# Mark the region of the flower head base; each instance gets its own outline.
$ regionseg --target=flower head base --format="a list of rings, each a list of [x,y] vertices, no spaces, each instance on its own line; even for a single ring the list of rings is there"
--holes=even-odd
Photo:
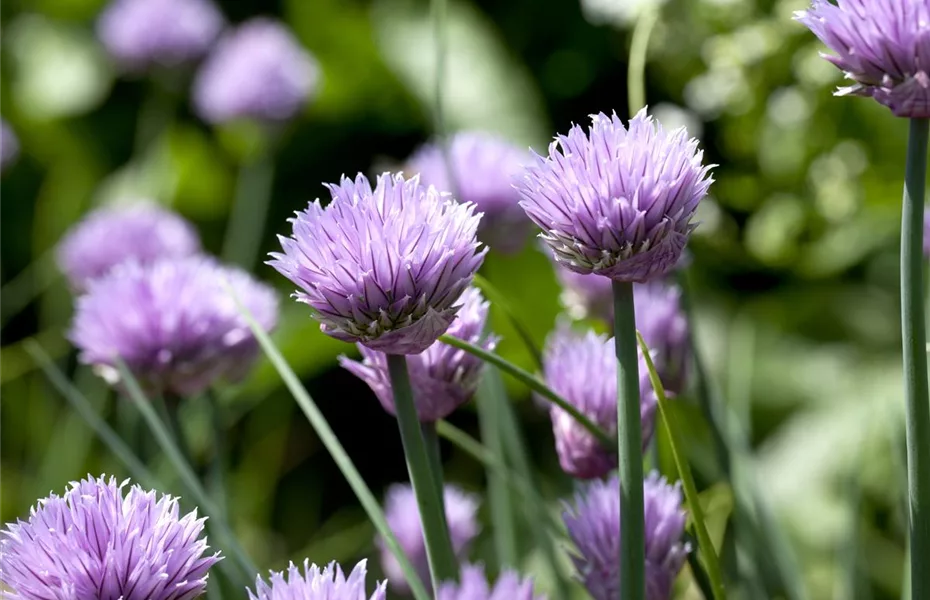
[[[66,234],[57,249],[57,262],[74,290],[85,291],[90,281],[104,275],[119,263],[134,261],[146,265],[161,259],[180,258],[197,254],[201,247],[199,237],[194,227],[180,216],[149,201],[140,201],[124,206],[101,208],[92,212]]]
[[[930,5],[923,1],[907,0],[840,0],[835,4],[822,0],[814,0],[809,10],[796,12],[795,18],[806,26],[835,54],[823,57],[843,71],[853,84],[837,91],[837,95],[852,95],[869,96],[890,109],[896,116],[911,118],[930,118]]]
[[[563,324],[549,338],[543,359],[543,367],[546,383],[592,421],[610,434],[615,434],[617,423],[617,366],[613,339],[590,331],[580,335]],[[551,405],[550,412],[560,464],[565,472],[575,477],[583,479],[602,477],[617,465],[616,453],[602,447],[596,438],[560,407]],[[648,444],[654,429],[654,419],[657,402],[642,356],[640,356],[639,374],[640,378],[640,403],[643,448]]]
[[[366,561],[358,562],[347,578],[338,563],[332,562],[323,569],[305,560],[302,574],[298,567],[291,563],[286,574],[282,572],[271,572],[268,583],[257,576],[255,591],[249,590],[249,600],[366,600],[386,600],[386,586],[384,582],[378,584],[369,599],[366,589]]]
[[[3,171],[15,161],[19,153],[19,141],[9,124],[4,120],[0,120],[0,172]]]
[[[73,483],[64,496],[53,495],[40,501],[31,511],[28,520],[8,524],[0,541],[0,581],[12,592],[11,597],[32,600],[43,598],[92,598],[96,600],[189,600],[205,593],[209,568],[220,560],[219,554],[205,555],[209,548],[203,534],[205,518],[197,518],[196,511],[180,517],[177,499],[133,486],[124,494],[125,483],[117,484],[115,479],[102,477]]]
[[[504,571],[493,586],[489,585],[483,566],[475,565],[464,565],[461,574],[461,582],[457,584],[448,582],[441,585],[436,600],[545,600],[544,596],[535,594],[532,580],[528,578],[522,580],[519,575],[512,571]]]
[[[269,264],[301,288],[295,297],[310,306],[324,333],[343,341],[358,342],[373,350],[396,354],[417,354],[427,349],[448,329],[461,305],[459,301],[482,262],[487,249],[480,250],[476,235],[480,215],[475,215],[473,205],[457,203],[434,188],[421,185],[417,177],[405,180],[402,175],[383,174],[373,189],[367,178],[360,174],[354,181],[343,177],[341,183],[328,185],[333,201],[323,209],[318,199],[293,220],[293,238],[280,237],[284,253],[273,253]]]
[[[422,582],[428,586],[430,581],[430,572],[419,511],[415,496],[411,485],[392,485],[388,490],[385,501],[385,511],[388,524],[405,553],[410,559]],[[464,559],[470,545],[480,530],[476,517],[479,504],[479,498],[452,485],[445,485],[444,490],[445,513],[454,552],[460,560]],[[379,537],[378,542],[383,570],[392,588],[400,592],[409,591],[409,585],[396,559],[387,547],[383,539]]]
[[[571,538],[580,553],[573,560],[582,581],[594,600],[613,600],[619,597],[620,583],[619,565],[620,533],[619,480],[614,476],[605,481],[592,482],[574,497],[574,506],[563,512],[563,518]],[[651,473],[644,482],[644,496],[646,548],[646,600],[669,600],[673,583],[691,548],[681,541],[686,521],[686,514],[681,507],[682,498],[679,484],[670,485],[656,473]]]
[[[206,51],[220,32],[224,24],[223,16],[210,0],[114,0],[103,12],[97,24],[98,35],[109,53],[127,68],[138,69],[159,65],[169,67],[198,58]]]
[[[408,357],[407,366],[412,385],[414,401],[420,422],[433,422],[445,418],[474,395],[484,369],[484,361],[462,350],[453,347],[437,340],[422,353]],[[497,337],[483,335],[489,306],[476,288],[470,287],[461,295],[461,308],[446,333],[492,351],[496,347]],[[340,364],[369,385],[386,411],[395,415],[394,397],[389,374],[386,354],[358,345],[363,358],[362,363],[340,356]]]
[[[219,378],[238,380],[244,376],[258,352],[257,343],[228,291],[227,282],[238,298],[265,330],[273,329],[277,320],[277,298],[269,287],[254,280],[244,271],[224,267],[207,257],[191,257],[177,260],[162,260],[146,267],[133,262],[117,266],[110,274],[91,283],[87,293],[78,299],[70,338],[80,350],[80,361],[95,366],[99,373],[113,383],[118,382],[117,358],[123,361],[140,383],[151,392],[188,396],[200,393]]]
[[[321,72],[316,61],[282,24],[265,18],[255,18],[241,25],[234,31],[224,36],[203,65],[194,84],[193,95],[195,108],[202,118],[211,123],[221,123],[241,119],[252,119],[264,122],[286,121],[298,113],[318,86]]]
[[[496,136],[479,132],[461,132],[452,137],[447,146],[454,181],[450,180],[443,149],[435,143],[426,145],[417,151],[409,160],[410,171],[419,174],[423,183],[454,194],[457,200],[473,203],[483,215],[478,232],[479,239],[493,249],[505,253],[516,253],[522,248],[529,233],[531,224],[519,204],[519,195],[512,186],[512,178],[530,158],[529,153]]]
[[[617,116],[594,115],[588,134],[579,126],[574,126],[567,136],[560,136],[550,145],[548,157],[536,156],[536,164],[526,168],[517,186],[523,199],[521,204],[529,217],[543,230],[541,238],[550,247],[557,262],[578,273],[602,275],[616,281],[643,282],[664,274],[675,266],[694,227],[691,221],[700,200],[706,195],[712,179],[709,175],[710,166],[702,165],[703,153],[683,128],[668,133],[642,109],[630,122],[627,130]]]

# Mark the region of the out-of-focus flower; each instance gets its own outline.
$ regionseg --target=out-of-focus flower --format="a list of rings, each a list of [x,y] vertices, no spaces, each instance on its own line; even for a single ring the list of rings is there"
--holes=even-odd
[[[637,330],[641,333],[648,347],[654,354],[653,360],[665,391],[673,393],[681,393],[684,389],[690,355],[689,326],[681,304],[681,290],[677,285],[660,281],[655,281],[634,286],[634,303],[636,310],[635,321]]]
[[[457,200],[473,203],[483,215],[478,232],[479,239],[493,249],[505,253],[515,253],[522,249],[531,229],[531,224],[519,204],[519,195],[513,187],[513,178],[524,164],[530,162],[531,154],[500,138],[483,132],[462,132],[453,136],[448,143],[447,153],[453,176],[451,182],[443,150],[438,144],[432,143],[420,148],[409,160],[409,167],[412,173],[418,173],[423,183],[454,194]]]
[[[930,211],[925,212],[924,225],[924,243],[923,250],[926,257],[930,258]]]
[[[31,511],[28,520],[7,524],[0,541],[0,580],[15,599],[36,600],[44,598],[111,600],[189,600],[205,594],[209,568],[220,560],[219,554],[205,555],[209,548],[203,534],[205,518],[197,518],[196,511],[180,516],[177,499],[133,486],[124,494],[126,482],[118,484],[113,477],[74,481],[63,496],[52,495],[39,501]]]
[[[388,489],[385,501],[385,513],[388,524],[405,553],[409,557],[421,580],[428,587],[430,583],[430,573],[419,510],[414,492],[410,485],[395,484]],[[445,513],[454,552],[460,561],[465,559],[469,546],[480,530],[476,517],[480,499],[452,485],[445,485],[444,490]],[[409,585],[396,559],[387,547],[383,539],[379,537],[378,542],[383,570],[392,588],[400,592],[409,591]]]
[[[613,300],[612,283],[610,279],[597,275],[578,273],[555,263],[555,274],[563,289],[561,296],[562,303],[569,315],[574,319],[595,318],[600,319],[611,325],[613,320]]]
[[[141,201],[129,205],[96,209],[68,231],[57,248],[57,262],[75,291],[84,291],[90,281],[104,275],[118,264],[129,261],[149,264],[162,258],[179,258],[196,254],[201,250],[200,239],[194,227],[180,216],[148,201]]]
[[[823,0],[814,0],[809,10],[795,12],[795,18],[809,28],[834,54],[823,57],[843,71],[852,84],[837,91],[837,95],[855,95],[868,96],[891,109],[895,116],[913,118],[930,118],[930,79],[928,63],[930,56],[930,34],[926,25],[930,19],[930,6],[925,1],[905,0],[839,0],[836,4]]]
[[[138,69],[156,65],[173,66],[199,58],[206,52],[224,26],[224,19],[214,4],[208,0],[113,0],[100,16],[97,25],[98,36],[110,54],[126,67]]]
[[[15,161],[19,153],[19,141],[9,124],[4,120],[0,119],[0,173]]]
[[[580,578],[594,600],[614,600],[619,597],[620,583],[619,565],[620,533],[619,480],[614,476],[605,481],[594,481],[574,496],[574,505],[565,511],[563,518],[571,538],[579,551],[573,559]],[[673,583],[691,549],[682,540],[687,515],[681,506],[682,499],[679,485],[671,486],[654,471],[644,482],[644,495],[646,550],[646,600],[669,600]]]
[[[305,559],[303,572],[291,562],[286,574],[282,572],[271,572],[268,583],[260,577],[256,578],[256,591],[249,590],[249,600],[366,600],[386,600],[386,583],[381,581],[369,598],[366,589],[366,580],[367,574],[366,561],[358,562],[347,578],[338,563],[332,562],[323,569]]]
[[[197,395],[219,378],[235,381],[244,377],[257,355],[257,343],[226,287],[226,283],[266,332],[276,326],[278,310],[277,297],[271,288],[254,280],[244,271],[222,266],[212,259],[198,256],[179,259],[165,259],[146,266],[133,262],[117,266],[105,277],[92,281],[86,294],[78,298],[70,338],[80,351],[80,360],[95,367],[102,376],[112,383],[118,383],[117,358],[121,360],[147,390],[185,396]]]
[[[433,422],[445,418],[474,395],[484,369],[484,361],[464,351],[437,340],[422,353],[408,357],[407,364],[413,392],[414,401],[420,422]],[[476,288],[470,287],[461,295],[461,308],[446,333],[492,351],[497,344],[497,337],[483,335],[489,306]],[[367,383],[375,393],[384,408],[393,415],[395,411],[393,391],[391,384],[386,355],[357,344],[363,359],[362,363],[340,356],[340,364]]]
[[[301,288],[295,297],[310,306],[324,333],[343,341],[358,342],[374,350],[395,354],[417,354],[427,349],[449,328],[461,305],[459,300],[483,261],[486,249],[479,250],[476,232],[480,218],[470,203],[460,204],[431,187],[422,186],[416,176],[406,181],[402,175],[381,174],[374,189],[361,173],[354,181],[344,177],[340,184],[327,185],[333,199],[324,209],[317,199],[290,221],[293,225],[293,238],[279,237],[284,253],[273,253],[269,264]]]
[[[532,580],[528,578],[522,578],[514,571],[504,571],[493,586],[489,584],[483,566],[477,565],[465,565],[462,570],[460,583],[445,582],[441,585],[437,595],[437,600],[545,600],[545,596],[535,593]]]
[[[300,44],[283,24],[264,18],[254,18],[223,37],[202,66],[194,83],[193,96],[194,106],[199,115],[208,122],[220,123],[241,119],[250,119],[266,122],[280,122],[294,117],[316,91],[320,77],[319,64]]]
[[[565,325],[560,325],[547,342],[543,360],[544,377],[549,386],[610,435],[615,435],[617,427],[617,365],[613,339],[590,331],[581,335]],[[602,447],[598,440],[571,416],[559,407],[551,405],[550,412],[559,460],[564,471],[575,477],[585,479],[605,476],[617,463],[616,453]],[[639,373],[640,377],[640,404],[643,448],[648,444],[654,429],[654,419],[657,402],[644,361],[640,355]]]
[[[710,167],[702,164],[703,154],[684,129],[667,132],[642,109],[630,122],[627,130],[617,116],[594,115],[588,133],[575,125],[566,137],[561,135],[549,147],[549,157],[536,156],[535,164],[526,168],[517,186],[523,199],[521,204],[529,216],[543,231],[541,238],[550,247],[557,262],[578,273],[603,275],[615,281],[644,282],[664,274],[675,266],[694,227],[691,221],[699,202],[706,194],[712,181]]]

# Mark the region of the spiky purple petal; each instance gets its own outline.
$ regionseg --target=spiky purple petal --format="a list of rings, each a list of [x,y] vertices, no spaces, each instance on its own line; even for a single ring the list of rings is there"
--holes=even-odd
[[[365,559],[358,563],[347,577],[340,566],[333,561],[323,569],[305,559],[302,571],[291,562],[286,572],[271,572],[267,582],[259,576],[256,580],[255,590],[248,589],[249,600],[386,600],[386,582],[378,583],[374,592],[369,596],[366,590],[367,565]]]

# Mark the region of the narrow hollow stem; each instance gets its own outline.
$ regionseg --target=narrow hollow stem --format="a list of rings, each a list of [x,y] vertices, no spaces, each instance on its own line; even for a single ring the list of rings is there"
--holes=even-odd
[[[266,147],[257,159],[242,166],[239,171],[233,208],[228,222],[223,244],[222,257],[227,261],[248,270],[252,268],[258,256],[263,237],[268,209],[270,202],[274,173],[274,163],[270,152]]]
[[[444,482],[441,476],[443,472],[439,438],[435,421],[430,423],[421,423],[421,433],[423,437],[431,472],[433,484],[440,503],[441,513],[443,517],[444,527],[448,532],[448,524],[446,521],[446,513],[444,501]],[[436,474],[440,475],[438,478]]]
[[[433,473],[414,402],[405,356],[388,354],[387,359],[391,383],[394,395],[395,409],[411,482],[417,502],[422,524],[433,589],[438,589],[440,583],[449,580],[457,580],[458,568],[445,523],[441,499],[436,493],[442,484],[442,473]]]
[[[636,23],[632,36],[628,69],[628,79],[627,83],[628,93],[629,112],[631,117],[646,105],[645,82],[645,68],[647,59],[649,39],[659,16],[659,7],[648,7],[643,9]]]
[[[637,345],[632,283],[614,281],[613,285],[615,350],[618,363],[618,397],[617,434],[620,487],[620,520],[622,524],[620,544],[620,573],[621,597],[625,600],[644,600],[645,543],[643,481],[643,464]]]
[[[208,390],[205,396],[209,406],[213,432],[213,456],[210,466],[208,485],[210,494],[216,504],[221,516],[225,518],[227,512],[225,479],[226,429],[225,412],[214,391]]]
[[[910,126],[903,199],[901,250],[901,283],[902,329],[906,403],[906,428],[911,564],[911,597],[916,600],[930,597],[930,571],[924,567],[930,562],[930,404],[928,385],[925,316],[923,310],[923,255],[924,203],[927,161],[928,127],[930,119],[911,119]]]

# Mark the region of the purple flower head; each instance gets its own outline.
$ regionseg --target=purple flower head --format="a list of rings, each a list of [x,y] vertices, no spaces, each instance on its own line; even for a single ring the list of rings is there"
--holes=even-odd
[[[483,215],[478,234],[480,240],[494,249],[504,253],[515,253],[522,249],[530,230],[531,224],[519,204],[519,195],[513,187],[512,180],[523,165],[529,162],[530,154],[502,139],[486,133],[476,132],[457,133],[448,143],[448,152],[453,174],[453,181],[449,181],[449,175],[443,151],[437,144],[428,144],[417,151],[409,160],[410,172],[419,173],[422,183],[456,194],[458,200],[473,203]]]
[[[375,590],[369,598],[366,589],[366,561],[359,562],[347,577],[339,565],[333,561],[323,569],[305,559],[303,572],[291,562],[286,574],[282,572],[271,572],[268,582],[257,576],[255,590],[248,590],[250,600],[367,600],[386,600],[386,585],[383,581],[377,585]]]
[[[930,5],[924,0],[838,0],[835,5],[825,0],[814,0],[809,10],[795,12],[795,18],[809,28],[834,54],[823,57],[843,71],[852,84],[837,91],[837,95],[852,95],[869,96],[889,108],[897,117],[928,118],[930,113]]]
[[[19,153],[19,142],[17,137],[8,123],[4,120],[0,119],[0,173],[15,161]]]
[[[285,121],[295,116],[303,107],[318,86],[320,71],[317,61],[305,50],[284,25],[266,18],[255,18],[241,25],[234,31],[223,36],[202,67],[194,83],[193,94],[194,108],[203,119],[212,123],[221,123],[241,119],[251,119],[268,122]]]
[[[388,489],[385,501],[385,513],[388,524],[405,553],[409,557],[421,580],[428,586],[430,582],[430,574],[419,511],[415,495],[411,486],[395,484]],[[480,530],[476,517],[480,499],[452,485],[445,485],[444,490],[445,513],[454,552],[460,561],[466,557],[469,546]],[[409,590],[409,585],[396,559],[387,547],[383,539],[379,537],[377,541],[380,549],[382,567],[392,588],[403,593]]]
[[[386,173],[378,177],[374,189],[362,173],[353,180],[343,177],[340,183],[326,185],[334,200],[324,208],[317,199],[290,221],[293,225],[293,237],[280,239],[284,253],[272,253],[269,264],[301,288],[295,297],[310,306],[324,333],[344,341],[357,342],[377,351],[396,354],[417,354],[427,349],[449,328],[461,305],[459,301],[482,262],[487,249],[479,250],[476,232],[480,216],[474,214],[474,205],[457,203],[450,197],[420,183],[417,176],[410,179]]]
[[[127,68],[140,69],[155,65],[170,67],[199,58],[206,52],[224,26],[224,19],[214,4],[208,0],[113,0],[100,16],[97,25],[98,36],[110,54]]]
[[[102,376],[112,383],[118,383],[117,357],[121,359],[149,392],[190,396],[199,394],[219,378],[235,381],[243,378],[257,356],[258,346],[227,288],[227,282],[238,298],[266,331],[276,325],[278,307],[275,292],[243,271],[222,266],[213,259],[199,256],[180,259],[167,259],[145,266],[132,262],[117,266],[105,277],[92,281],[85,295],[78,298],[70,338],[80,351],[80,360],[95,367]]]
[[[407,364],[419,419],[423,422],[433,422],[445,418],[474,395],[484,369],[484,362],[470,354],[437,340],[423,352],[408,357]],[[483,335],[489,306],[476,288],[469,286],[461,296],[461,308],[446,333],[492,351],[496,346],[498,337]],[[395,415],[394,398],[385,354],[357,344],[363,358],[362,363],[341,356],[339,364],[369,384],[386,411]]]
[[[613,319],[613,298],[612,283],[610,279],[598,275],[577,273],[556,263],[555,268],[556,277],[563,289],[561,296],[562,303],[571,317],[576,319],[593,318],[600,319],[611,325]]]
[[[613,339],[590,331],[580,334],[563,324],[548,339],[543,359],[543,367],[546,384],[608,433],[615,434],[617,422],[617,366]],[[559,407],[552,405],[550,411],[558,456],[563,470],[574,477],[586,479],[604,476],[617,465],[616,453],[602,447],[598,441],[572,417]],[[657,402],[643,358],[640,354],[639,374],[640,380],[640,402],[643,448],[648,444],[654,429],[654,419]]]
[[[0,541],[0,581],[11,593],[9,597],[24,600],[58,599],[131,600],[189,600],[205,594],[209,569],[220,560],[219,553],[205,555],[209,548],[203,534],[205,518],[197,518],[196,510],[180,517],[177,499],[133,486],[125,493],[126,482],[118,484],[113,477],[73,482],[63,496],[53,494],[41,500],[31,510],[28,520],[7,524]]]
[[[96,209],[68,231],[57,248],[57,261],[73,289],[80,292],[85,290],[91,280],[101,277],[118,264],[134,260],[142,264],[149,264],[162,258],[179,258],[197,254],[201,247],[199,237],[193,226],[177,214],[148,201],[140,201],[130,205]]]
[[[590,482],[585,489],[575,495],[574,504],[563,513],[563,519],[578,553],[573,559],[580,578],[594,600],[614,600],[619,597],[620,583],[619,567],[620,533],[619,481],[615,475],[605,481]],[[654,471],[644,480],[644,493],[646,552],[646,600],[669,600],[674,581],[690,551],[689,545],[682,540],[687,515],[681,506],[682,498],[679,484],[670,485]]]
[[[617,116],[593,115],[588,134],[577,125],[550,145],[548,157],[536,156],[536,163],[525,169],[517,185],[525,212],[543,231],[541,238],[552,250],[556,262],[581,274],[595,273],[617,281],[643,282],[664,274],[675,266],[694,227],[691,221],[699,202],[706,194],[711,183],[710,167],[702,164],[703,153],[683,127],[668,133],[642,109],[631,121],[627,130]]]
[[[437,600],[545,600],[545,596],[535,593],[532,580],[528,578],[523,579],[514,571],[504,571],[493,586],[489,584],[485,574],[484,567],[479,565],[465,565],[462,570],[460,583],[447,582],[442,584],[437,595]]]

